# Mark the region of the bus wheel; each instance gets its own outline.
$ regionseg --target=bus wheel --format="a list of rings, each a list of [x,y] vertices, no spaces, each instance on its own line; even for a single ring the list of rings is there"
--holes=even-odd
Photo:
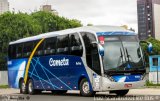
[[[28,82],[27,86],[28,84],[28,92],[30,95],[34,95],[36,92],[35,88],[34,90],[33,80],[31,79],[29,79]]]
[[[115,91],[111,91],[111,93],[114,93],[118,96],[124,96],[130,91],[128,90],[117,90]]]
[[[94,91],[90,91],[89,82],[88,83],[87,79],[82,79],[80,83],[80,94],[83,96],[89,97],[90,96],[94,96],[95,94],[95,92]]]
[[[27,88],[27,86],[24,82],[24,80],[20,80],[20,93],[23,94],[27,94],[28,93]]]

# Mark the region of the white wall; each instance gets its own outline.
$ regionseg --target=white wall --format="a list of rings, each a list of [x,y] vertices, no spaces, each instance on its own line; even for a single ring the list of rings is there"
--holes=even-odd
[[[149,81],[153,83],[153,84],[157,84],[157,72],[149,72]],[[160,84],[160,72],[158,72],[158,81]]]
[[[0,85],[8,85],[8,72],[6,71],[0,71]]]
[[[154,14],[153,12],[154,16],[155,30],[155,38],[159,40],[160,40],[160,5],[156,4],[154,4]]]

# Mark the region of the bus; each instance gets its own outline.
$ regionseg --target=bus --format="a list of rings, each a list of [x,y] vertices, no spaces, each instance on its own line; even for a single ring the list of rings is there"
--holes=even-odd
[[[116,94],[122,96],[126,95],[130,89],[142,87],[145,85],[146,71],[144,57],[139,41],[137,34],[135,32],[129,31],[122,27],[112,26],[83,26],[85,27],[74,28],[65,30],[46,33],[31,37],[21,39],[9,43],[8,54],[8,80],[10,88],[15,88],[20,89],[20,93],[25,94],[36,94],[42,91],[51,91],[52,93],[59,94],[65,93],[69,90],[80,90],[80,94],[83,96],[93,96],[97,92],[103,92],[108,91]]]

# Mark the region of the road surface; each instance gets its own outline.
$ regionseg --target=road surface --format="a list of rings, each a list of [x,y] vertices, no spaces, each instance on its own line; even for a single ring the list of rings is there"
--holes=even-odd
[[[0,89],[0,101],[160,101],[160,89],[147,88],[145,89],[136,89],[130,90],[130,92],[124,97],[117,97],[117,96],[113,94],[109,94],[108,92],[99,92],[93,97],[83,97],[79,95],[79,91],[68,91],[67,94],[59,95],[54,95],[49,92],[43,92],[42,94],[36,95],[27,95],[19,94],[19,90],[11,89]]]

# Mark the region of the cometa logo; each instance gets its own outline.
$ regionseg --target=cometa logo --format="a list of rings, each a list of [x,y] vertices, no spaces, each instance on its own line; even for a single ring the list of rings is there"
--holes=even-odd
[[[68,66],[69,64],[69,59],[66,59],[64,58],[60,60],[53,60],[53,58],[50,58],[49,63],[49,64],[51,67],[54,66]]]

